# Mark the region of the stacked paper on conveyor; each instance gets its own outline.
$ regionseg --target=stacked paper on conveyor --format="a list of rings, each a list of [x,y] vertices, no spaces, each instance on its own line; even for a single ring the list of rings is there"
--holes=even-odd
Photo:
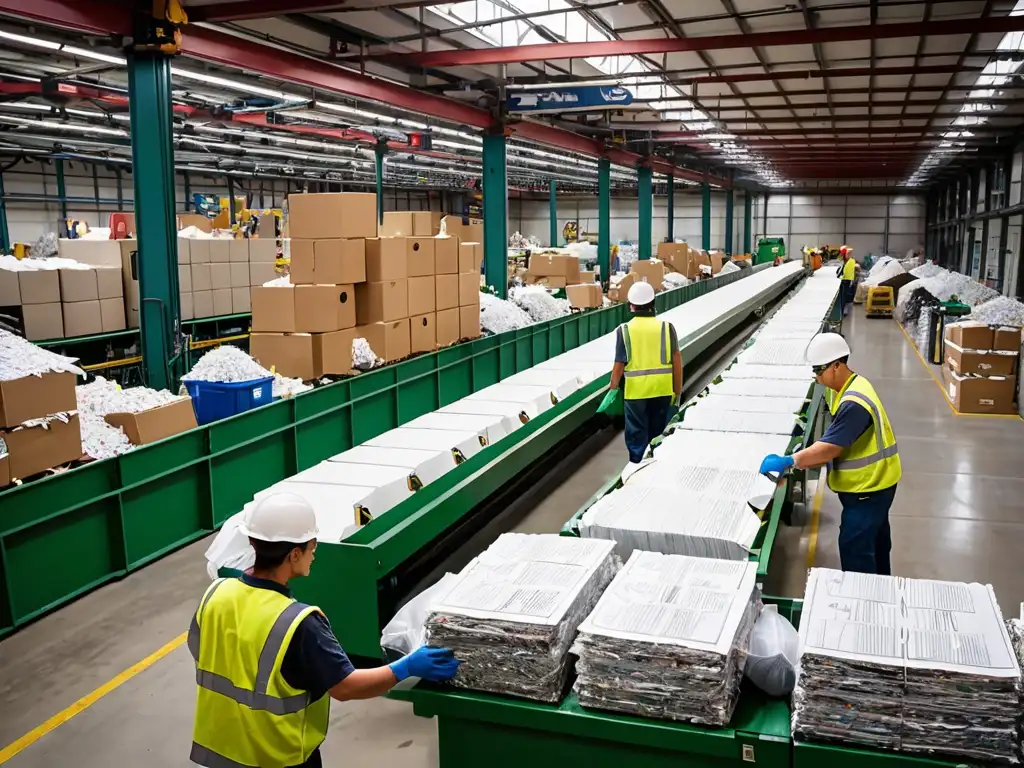
[[[800,412],[806,403],[805,399],[800,397],[741,395],[732,395],[718,394],[713,390],[709,395],[695,399],[689,409],[699,408],[709,410],[716,410],[770,413],[785,413],[792,416]]]
[[[736,704],[752,628],[761,609],[760,593],[755,584],[756,564],[703,559],[639,551],[634,553],[582,625],[572,652],[578,656],[576,691],[582,706],[649,717],[714,725],[728,725]]]
[[[690,464],[684,460],[660,459],[660,455],[641,463],[624,482],[624,486],[664,489],[690,495],[699,494],[744,501],[775,492],[775,484],[757,471],[760,460],[751,468],[749,462],[746,467],[724,464],[717,466]]]
[[[846,573],[825,569],[810,570],[800,630],[802,645],[801,668],[794,697],[793,732],[799,738],[847,741],[907,752],[927,752],[961,759],[1015,761],[1020,669],[993,592],[990,586]]]
[[[506,533],[466,566],[439,597],[426,623],[428,644],[451,648],[462,663],[453,683],[459,687],[514,695],[549,702],[561,700],[572,666],[568,651],[581,621],[591,611],[618,568],[611,541],[569,538],[551,534],[537,535]]]
[[[675,429],[745,433],[791,435],[796,425],[796,416],[792,413],[770,413],[722,410],[711,408],[689,408],[685,413],[682,421],[676,423]]]
[[[637,550],[724,560],[746,560],[762,523],[745,498],[730,498],[663,487],[650,487],[628,484],[600,499],[585,512],[578,524],[581,537],[613,540],[616,544],[616,554],[625,559]]]
[[[737,362],[721,373],[721,378],[763,378],[786,379],[797,379],[809,382],[813,377],[812,368],[806,365],[780,365],[746,364]]]
[[[702,466],[758,469],[764,456],[770,453],[784,454],[790,442],[790,436],[770,434],[748,434],[729,432],[691,430],[678,430],[667,436],[654,450],[654,460],[665,462],[675,462],[691,466]]]

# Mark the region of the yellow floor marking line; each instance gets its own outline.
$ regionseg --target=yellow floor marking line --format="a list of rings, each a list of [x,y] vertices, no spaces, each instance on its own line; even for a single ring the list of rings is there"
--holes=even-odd
[[[806,565],[808,569],[815,566],[816,552],[820,521],[820,513],[823,501],[826,484],[825,474],[825,470],[822,468],[817,481],[817,486],[812,506]]]
[[[893,319],[914,351],[923,366],[937,386],[942,394],[944,399],[954,416],[961,417],[973,417],[988,418],[1021,420],[1020,414],[983,414],[961,413],[956,410],[949,398],[945,388],[942,383],[934,373],[930,364],[924,359],[916,345],[906,331],[902,324]]]
[[[3,764],[67,721],[88,708],[96,702],[186,643],[187,632],[172,640],[156,651],[81,698],[43,723],[0,750],[0,764]]]

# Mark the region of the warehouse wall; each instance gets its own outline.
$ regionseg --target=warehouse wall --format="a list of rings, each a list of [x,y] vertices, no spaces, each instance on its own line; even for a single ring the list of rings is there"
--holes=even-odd
[[[923,195],[825,195],[771,194],[767,202],[767,233],[764,224],[765,204],[763,195],[756,197],[754,207],[754,231],[757,236],[785,237],[788,251],[796,254],[804,245],[846,244],[854,248],[855,257],[861,258],[869,253],[903,255],[910,249],[923,248],[925,232],[925,199]]]

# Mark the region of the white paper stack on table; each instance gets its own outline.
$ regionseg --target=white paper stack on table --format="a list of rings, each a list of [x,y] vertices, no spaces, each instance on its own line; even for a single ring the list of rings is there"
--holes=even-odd
[[[800,739],[838,740],[906,752],[922,752],[959,759],[1016,762],[1020,685],[1020,669],[991,586],[850,573],[824,569],[810,570],[800,630],[803,651],[794,699],[793,734]]]
[[[553,703],[562,700],[572,667],[568,651],[581,621],[592,609],[619,567],[610,541],[579,539],[550,534],[537,535],[506,533],[462,570],[436,601],[426,622],[428,644],[451,648],[462,663],[453,684],[459,687],[506,694]]]
[[[752,628],[761,609],[760,590],[755,586],[756,564],[731,562],[645,552],[635,552],[582,625],[572,652],[578,656],[575,690],[582,706],[649,717],[719,726],[728,725],[736,704]]]

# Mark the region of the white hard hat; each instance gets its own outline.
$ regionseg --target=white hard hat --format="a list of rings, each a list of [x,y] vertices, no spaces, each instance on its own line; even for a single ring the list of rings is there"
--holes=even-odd
[[[628,302],[632,305],[637,306],[643,306],[652,303],[655,299],[655,291],[653,286],[647,282],[636,282],[630,288],[627,295]]]
[[[239,529],[245,535],[251,538],[267,542],[293,542],[299,544],[318,538],[318,531],[315,513],[311,505],[300,496],[290,493],[278,493],[267,496],[256,503],[244,514]]]
[[[835,333],[821,333],[812,338],[806,350],[805,355],[807,363],[813,366],[819,366],[828,364],[850,355],[850,348],[844,337]]]

